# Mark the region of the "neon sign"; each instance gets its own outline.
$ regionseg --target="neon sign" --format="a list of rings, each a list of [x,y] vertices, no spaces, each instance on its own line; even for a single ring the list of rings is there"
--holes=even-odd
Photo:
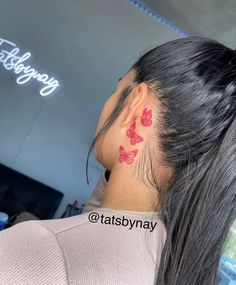
[[[36,81],[41,82],[45,85],[39,92],[41,96],[48,96],[59,86],[59,82],[53,77],[50,78],[47,74],[40,73],[33,68],[29,65],[22,64],[31,57],[31,53],[27,51],[24,55],[19,55],[20,49],[13,42],[0,38],[0,56],[0,62],[6,70],[13,70],[15,74],[21,74],[17,77],[16,82],[21,85],[26,83],[33,79],[38,80]],[[4,46],[9,50],[2,49]]]

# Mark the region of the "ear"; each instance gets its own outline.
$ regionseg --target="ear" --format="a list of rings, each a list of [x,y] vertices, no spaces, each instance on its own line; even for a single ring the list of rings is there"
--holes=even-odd
[[[150,100],[148,92],[148,87],[146,83],[143,82],[136,86],[129,96],[126,105],[124,116],[121,127],[126,127],[130,125],[130,123],[141,117],[144,109],[146,105],[148,105],[149,100]]]

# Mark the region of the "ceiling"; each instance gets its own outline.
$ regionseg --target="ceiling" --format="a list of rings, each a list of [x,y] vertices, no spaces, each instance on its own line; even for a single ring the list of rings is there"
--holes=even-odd
[[[190,0],[142,0],[141,3],[142,3],[170,22],[177,26],[186,32],[191,35],[201,35],[215,39],[234,49],[236,48],[236,0],[200,0],[202,1]]]

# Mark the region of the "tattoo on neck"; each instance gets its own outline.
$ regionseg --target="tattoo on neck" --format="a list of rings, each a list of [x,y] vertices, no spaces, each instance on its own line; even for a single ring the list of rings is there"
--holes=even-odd
[[[119,162],[126,162],[128,164],[132,164],[134,161],[134,159],[138,152],[138,149],[135,149],[131,151],[125,151],[124,147],[121,145],[119,148]]]
[[[143,112],[143,114],[141,118],[141,122],[143,126],[147,126],[148,128],[152,123],[152,119],[151,121],[152,117],[152,112],[151,108],[149,111],[146,107]]]
[[[137,143],[144,141],[144,139],[135,132],[135,126],[136,128],[135,122],[133,122],[130,127],[126,132],[127,137],[131,138],[130,139],[130,143],[133,145],[135,145]]]

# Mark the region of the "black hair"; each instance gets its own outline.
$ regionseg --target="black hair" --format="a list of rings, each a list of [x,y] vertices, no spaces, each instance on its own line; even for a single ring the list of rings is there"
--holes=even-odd
[[[154,163],[150,163],[152,176],[148,179],[155,185],[161,196],[161,218],[165,226],[167,235],[161,255],[159,266],[156,271],[155,285],[215,285],[220,258],[230,230],[236,215],[236,80],[236,52],[213,39],[196,36],[174,40],[161,45],[148,51],[137,60],[130,69],[135,71],[134,84],[145,82],[155,93],[161,103],[160,121],[156,122],[165,165],[175,170],[174,178],[170,182],[165,192],[161,191],[157,183],[157,170]],[[126,87],[121,94],[118,102],[111,114],[95,138],[90,148],[88,156],[97,141],[113,123],[125,105],[126,100],[134,85]],[[149,150],[148,160],[153,162],[153,157],[149,153],[155,150]],[[148,172],[142,171],[142,175]],[[86,172],[88,162],[87,157]]]

